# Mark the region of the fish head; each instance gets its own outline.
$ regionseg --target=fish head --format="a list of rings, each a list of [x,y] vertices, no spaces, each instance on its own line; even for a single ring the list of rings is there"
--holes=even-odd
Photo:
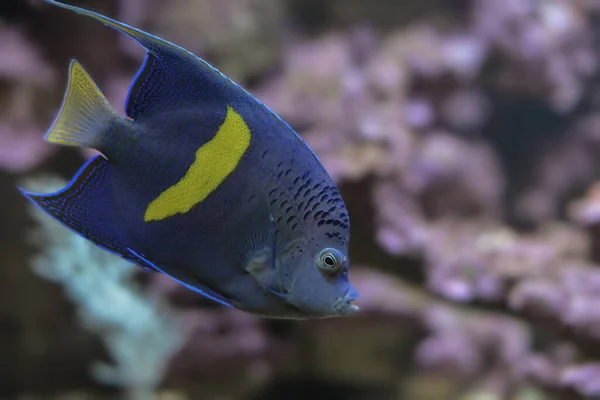
[[[295,271],[287,289],[286,301],[306,317],[315,318],[323,318],[352,315],[358,311],[359,307],[351,303],[360,296],[349,280],[349,262],[346,249],[332,246],[317,246],[311,251],[306,247],[291,257],[287,257],[285,268],[289,271]]]

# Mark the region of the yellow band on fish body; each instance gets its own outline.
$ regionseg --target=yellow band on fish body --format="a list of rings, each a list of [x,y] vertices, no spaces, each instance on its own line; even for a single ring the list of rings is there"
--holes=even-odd
[[[176,214],[188,212],[191,208],[202,201],[220,185],[237,167],[250,144],[251,134],[248,126],[240,115],[234,111],[232,107],[228,106],[225,120],[219,128],[214,138],[199,148],[196,152],[195,160],[186,173],[177,183],[167,189],[148,205],[144,217],[145,222],[160,220],[167,218]]]

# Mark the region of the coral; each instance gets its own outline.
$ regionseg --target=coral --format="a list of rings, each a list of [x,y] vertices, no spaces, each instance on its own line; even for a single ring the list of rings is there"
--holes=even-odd
[[[205,0],[197,1],[181,0],[166,2],[151,0],[126,1],[119,2],[123,19],[176,43],[195,53],[203,56],[216,64],[226,74],[236,80],[242,80],[261,73],[275,62],[279,47],[278,34],[282,11],[280,2],[273,0]]]
[[[0,113],[0,168],[15,172],[24,171],[34,167],[52,152],[52,148],[39,139],[43,136],[43,128],[39,121],[40,114],[36,107],[40,97],[50,92],[52,88],[52,83],[55,78],[53,69],[49,66],[41,56],[37,47],[27,39],[21,31],[14,27],[0,24],[0,86],[0,103],[2,107]]]
[[[543,1],[525,1],[515,0],[499,3],[492,0],[479,0],[474,3],[474,33],[498,49],[511,61],[498,80],[505,90],[532,91],[547,98],[550,105],[558,111],[565,112],[572,109],[583,95],[586,82],[597,69],[597,60],[593,50],[593,38],[587,24],[586,12],[593,7],[592,2],[577,2],[578,4],[565,0],[547,2]]]
[[[31,235],[36,244],[44,249],[31,260],[34,273],[43,278],[60,284],[68,297],[75,303],[83,326],[101,337],[113,360],[113,366],[99,361],[92,365],[91,373],[100,382],[125,388],[131,399],[148,399],[160,384],[171,357],[180,349],[184,340],[179,319],[162,298],[144,293],[132,280],[136,267],[119,257],[108,253],[62,226],[36,207],[31,205],[31,215],[39,226]],[[29,190],[48,192],[62,187],[67,183],[51,177],[46,177],[24,182],[24,186]]]
[[[587,398],[595,398],[599,393],[596,383],[598,379],[598,363],[581,361],[581,354],[571,342],[555,342],[542,354],[534,348],[534,335],[539,334],[535,321],[524,321],[517,318],[487,311],[475,311],[436,299],[420,289],[366,268],[359,269],[355,274],[361,293],[360,305],[363,310],[369,313],[393,318],[406,329],[409,323],[418,325],[427,332],[416,348],[415,355],[418,367],[410,381],[414,384],[403,388],[402,392],[410,398],[425,396],[426,390],[419,387],[418,378],[424,379],[423,385],[438,385],[445,398],[467,399],[490,396],[498,399],[527,398],[552,399],[544,391],[531,385],[536,384],[563,394],[570,389]],[[394,352],[391,348],[386,351],[393,357]],[[352,335],[351,328],[345,334]]]
[[[562,271],[565,266],[579,262],[587,254],[588,242],[584,233],[563,225],[548,226],[537,234],[520,234],[507,227],[486,221],[466,223],[447,220],[436,223],[430,230],[430,245],[427,257],[429,287],[435,292],[456,301],[471,301],[476,300],[494,302],[503,301],[516,283],[527,278],[531,278],[538,282]]]
[[[561,205],[575,193],[594,181],[600,171],[600,165],[598,161],[600,152],[600,137],[598,133],[600,128],[600,116],[595,111],[576,120],[562,138],[555,139],[544,145],[544,150],[539,155],[530,180],[532,181],[516,200],[516,212],[520,217],[529,219],[538,223],[545,220],[558,217],[563,209]]]
[[[353,240],[351,277],[360,292],[361,317],[350,319],[272,322],[218,307],[159,274],[143,274],[147,290],[175,305],[181,325],[171,320],[171,313],[132,287],[132,268],[71,236],[55,234],[45,240],[42,262],[50,273],[97,322],[81,317],[88,327],[102,336],[115,361],[115,368],[96,367],[96,376],[126,386],[154,390],[166,372],[167,360],[173,355],[166,381],[194,398],[240,398],[287,373],[389,388],[390,398],[555,400],[598,397],[600,322],[598,310],[600,241],[598,173],[600,119],[598,115],[598,2],[582,0],[373,1],[259,0],[197,1],[115,0],[95,3],[96,8],[173,41],[206,58],[242,84],[295,127],[340,186],[352,216]],[[49,27],[27,36],[11,25],[0,29],[0,48],[16,56],[0,60],[0,78],[9,85],[0,87],[0,146],[26,151],[0,153],[1,168],[23,171],[45,154],[27,141],[59,105],[36,104],[60,80],[36,50]],[[106,94],[120,112],[141,51],[124,39],[118,47],[105,31],[56,12],[63,33],[77,39],[73,48],[54,48],[63,54],[81,53]],[[139,310],[140,320],[100,305],[116,303]],[[122,297],[84,303],[83,288],[97,296],[120,292]]]

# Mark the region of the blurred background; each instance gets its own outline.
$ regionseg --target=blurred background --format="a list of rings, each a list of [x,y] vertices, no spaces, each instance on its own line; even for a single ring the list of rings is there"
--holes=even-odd
[[[0,399],[90,399],[249,400],[325,398],[330,399],[405,400],[600,399],[600,4],[597,0],[103,0],[69,1],[164,37],[196,53],[241,84],[290,123],[313,148],[342,191],[351,215],[351,278],[361,293],[359,317],[297,322],[261,319],[222,307],[179,286],[164,276],[146,272],[90,245],[29,206],[14,186],[49,192],[64,185],[91,154],[75,149],[49,145],[41,139],[61,104],[70,58],[79,59],[118,111],[122,110],[129,84],[143,60],[143,49],[101,24],[36,0],[1,0],[0,15]]]

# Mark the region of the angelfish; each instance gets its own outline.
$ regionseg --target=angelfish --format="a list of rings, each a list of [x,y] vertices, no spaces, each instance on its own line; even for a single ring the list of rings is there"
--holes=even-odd
[[[146,57],[130,88],[123,117],[114,110],[89,75],[77,61],[71,61],[68,84],[60,111],[44,139],[59,145],[96,149],[100,153],[83,165],[66,187],[54,193],[42,194],[21,190],[26,197],[58,221],[100,247],[147,269],[165,274],[186,287],[224,305],[270,318],[321,318],[354,314],[359,308],[351,302],[359,296],[348,277],[349,216],[340,192],[312,150],[289,125],[253,96],[199,57],[172,43],[94,12],[50,0],[45,2],[90,17],[130,37],[146,49]]]

